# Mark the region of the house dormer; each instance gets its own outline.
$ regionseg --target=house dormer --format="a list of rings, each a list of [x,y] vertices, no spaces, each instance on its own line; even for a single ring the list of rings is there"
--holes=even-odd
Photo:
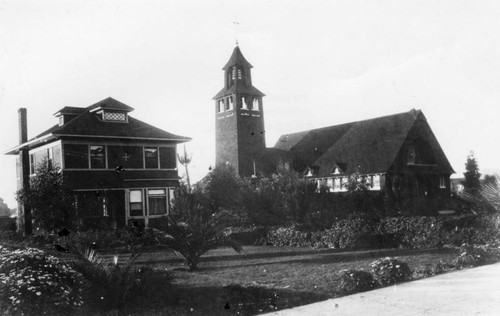
[[[58,118],[59,122],[59,126],[62,126],[78,116],[84,113],[86,110],[85,108],[75,107],[65,107],[60,110],[53,115],[57,118]]]
[[[93,105],[88,108],[91,113],[95,113],[99,119],[105,122],[120,123],[128,123],[128,113],[134,110],[133,108],[118,101],[111,98],[108,98],[98,103]]]

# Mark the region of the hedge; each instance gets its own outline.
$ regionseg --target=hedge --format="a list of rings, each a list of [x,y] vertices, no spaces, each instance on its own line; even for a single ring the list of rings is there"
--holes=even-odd
[[[299,226],[277,227],[269,229],[267,236],[267,244],[280,247],[285,246],[335,248],[387,248],[400,247],[418,249],[440,247],[446,244],[459,247],[463,244],[494,244],[500,242],[500,217],[497,213],[493,215],[475,215],[440,217],[388,217],[377,220],[356,216],[349,218],[335,221],[329,229],[318,231],[303,230]]]

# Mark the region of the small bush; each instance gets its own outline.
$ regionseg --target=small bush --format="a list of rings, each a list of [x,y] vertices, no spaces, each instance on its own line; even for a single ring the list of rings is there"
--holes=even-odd
[[[372,272],[377,280],[381,285],[385,286],[409,280],[411,278],[412,272],[406,263],[395,258],[387,257],[382,259],[377,260],[371,263]]]
[[[266,237],[267,235],[267,228],[260,226],[253,226],[251,227],[228,227],[225,231],[226,235],[231,239],[237,242],[242,245],[265,245],[267,241]]]
[[[492,247],[489,245],[471,245],[465,244],[460,247],[460,253],[454,261],[455,266],[459,269],[474,267],[478,266],[492,263],[500,261],[500,249],[496,247]]]
[[[67,264],[62,262],[57,258],[37,249],[32,248],[9,250],[0,245],[0,309],[10,315],[66,315],[73,314],[83,303],[81,293],[83,281],[80,274],[74,270]]]
[[[323,232],[321,239],[322,242],[330,248],[352,248],[369,247],[373,240],[373,233],[375,225],[375,222],[361,216],[355,214],[346,219],[335,221],[331,228]]]
[[[299,231],[294,225],[290,227],[280,227],[272,229],[268,232],[267,237],[267,242],[272,245],[278,247],[284,247],[288,246],[297,247],[312,247],[310,238],[311,234],[306,232]]]
[[[341,276],[340,279],[339,291],[345,294],[349,294],[366,291],[373,289],[378,285],[374,278],[372,274],[366,271],[360,270],[353,270],[349,269],[340,271]]]

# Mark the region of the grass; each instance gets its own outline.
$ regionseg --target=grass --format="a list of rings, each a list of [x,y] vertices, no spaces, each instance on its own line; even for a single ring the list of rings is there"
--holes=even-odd
[[[339,271],[346,268],[370,270],[370,263],[379,258],[390,256],[396,256],[407,263],[413,271],[417,271],[416,276],[423,277],[426,273],[418,273],[433,267],[439,262],[449,263],[457,256],[456,251],[451,249],[415,250],[393,249],[385,250],[345,251],[326,249],[255,247],[245,247],[243,253],[239,254],[227,248],[212,250],[203,257],[199,271],[191,273],[181,266],[181,260],[172,253],[165,251],[146,253],[140,257],[139,264],[155,264],[155,268],[172,270],[175,276],[174,289],[171,293],[160,293],[151,297],[126,312],[131,315],[250,315],[298,306],[338,296]],[[122,255],[119,261],[127,259]],[[111,258],[113,254],[106,254]]]

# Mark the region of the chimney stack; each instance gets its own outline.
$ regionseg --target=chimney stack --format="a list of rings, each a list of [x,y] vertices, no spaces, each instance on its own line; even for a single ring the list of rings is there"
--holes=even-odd
[[[19,144],[23,144],[23,143],[27,142],[28,138],[27,129],[27,109],[25,108],[19,108],[18,112],[19,122]]]
[[[30,172],[29,153],[29,148],[22,148],[19,150],[20,174],[20,189],[25,190],[29,190],[29,176]],[[18,207],[18,230],[23,231],[24,235],[32,235],[32,220],[31,211],[29,207],[23,203],[19,202]],[[19,108],[18,112],[19,122],[19,143],[22,144],[28,142],[27,119],[27,112],[26,108]]]

